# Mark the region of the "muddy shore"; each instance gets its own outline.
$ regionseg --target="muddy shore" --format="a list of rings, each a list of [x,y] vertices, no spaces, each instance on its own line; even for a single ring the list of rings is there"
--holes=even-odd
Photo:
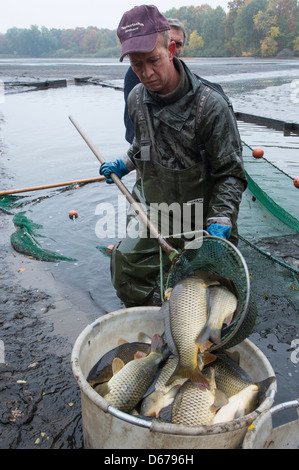
[[[69,301],[61,297],[55,287],[52,277],[43,264],[15,252],[10,245],[10,234],[13,230],[10,216],[0,213],[1,244],[0,253],[1,272],[0,277],[0,321],[1,333],[0,338],[4,347],[4,361],[0,365],[1,384],[0,389],[0,449],[32,449],[36,448],[69,449],[79,449],[83,447],[82,434],[80,394],[71,370],[70,357],[73,341],[85,325],[80,322],[77,328],[69,331],[70,336],[56,333],[62,329],[57,327],[58,321],[66,321],[72,307]]]
[[[121,63],[113,62],[108,58],[106,62],[104,59],[97,60],[93,59],[84,64],[76,63],[76,59],[56,59],[44,59],[44,66],[41,60],[36,59],[32,59],[30,68],[27,63],[21,63],[15,64],[14,61],[8,61],[1,62],[0,75],[0,79],[5,82],[18,81],[37,81],[47,79],[71,79],[83,77],[91,77],[104,80],[112,80],[123,79],[130,63],[126,59]],[[286,67],[290,70],[298,68],[299,58],[273,58],[269,59],[247,58],[246,62],[241,58],[230,58],[231,63],[229,65],[225,64],[225,59],[216,62],[212,59],[206,58],[189,58],[184,59],[190,67],[192,71],[204,77],[212,75],[224,75],[231,72],[231,67],[233,66],[244,74],[254,72],[267,72],[280,71],[282,66]],[[37,67],[35,62],[39,62]]]

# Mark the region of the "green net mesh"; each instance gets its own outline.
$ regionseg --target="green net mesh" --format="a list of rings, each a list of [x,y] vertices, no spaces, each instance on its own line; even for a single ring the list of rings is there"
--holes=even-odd
[[[238,306],[233,321],[230,326],[222,331],[221,340],[221,345],[213,345],[210,350],[218,349],[224,347],[228,348],[234,346],[250,335],[255,322],[257,312],[255,303],[250,292],[250,280],[247,265],[242,255],[238,249],[228,241],[217,237],[205,236],[187,244],[176,263],[172,267],[169,273],[167,281],[166,288],[171,288],[180,280],[193,275],[196,275],[196,271],[203,271],[229,279],[232,283],[238,300]]]
[[[67,257],[56,252],[43,248],[36,238],[44,236],[36,232],[37,228],[42,230],[43,226],[35,223],[30,219],[25,216],[25,212],[18,212],[13,218],[13,222],[17,230],[11,235],[11,244],[16,251],[39,260],[51,262],[64,261],[76,261],[76,259]]]
[[[10,195],[6,195],[6,196],[0,198],[0,210],[1,210],[7,214],[12,215],[15,213],[14,210],[24,206],[27,202],[25,202],[25,198],[21,196]]]
[[[254,257],[259,253],[295,273],[299,273],[299,259],[297,247],[299,243],[299,218],[298,189],[294,186],[292,177],[264,158],[257,159],[253,157],[251,147],[243,143],[243,158],[248,182],[248,186],[243,195],[238,218],[239,239],[253,249],[245,251]]]
[[[292,177],[264,158],[257,159],[252,156],[252,148],[243,142],[243,158],[248,182],[248,186],[243,195],[238,219],[239,233],[246,238],[258,238],[274,236],[283,236],[293,234],[299,231],[299,218],[298,189],[294,186]]]

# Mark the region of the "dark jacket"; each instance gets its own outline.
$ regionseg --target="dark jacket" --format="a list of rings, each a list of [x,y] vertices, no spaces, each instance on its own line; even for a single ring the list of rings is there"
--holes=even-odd
[[[175,65],[188,83],[187,89],[186,82],[183,90],[178,87],[177,91],[165,96],[149,92],[141,83],[139,86],[146,115],[146,119],[152,130],[150,137],[144,134],[144,127],[140,123],[136,95],[138,87],[134,88],[128,97],[128,110],[135,128],[135,138],[127,154],[133,164],[138,168],[138,159],[141,149],[141,142],[149,137],[151,144],[150,151],[152,160],[169,169],[180,171],[194,166],[201,169],[201,176],[198,182],[198,192],[197,196],[205,199],[207,206],[204,224],[217,223],[234,226],[236,222],[242,195],[247,183],[242,158],[242,146],[235,117],[232,108],[219,92],[212,89],[198,117],[199,101],[204,85],[189,69],[181,60],[174,58]],[[196,124],[196,118],[201,122]]]
[[[124,97],[125,103],[124,118],[124,122],[126,129],[125,137],[127,141],[131,144],[133,142],[134,134],[134,126],[129,115],[128,110],[127,102],[128,96],[131,91],[140,81],[138,77],[133,70],[131,66],[130,66],[126,73],[124,80]]]

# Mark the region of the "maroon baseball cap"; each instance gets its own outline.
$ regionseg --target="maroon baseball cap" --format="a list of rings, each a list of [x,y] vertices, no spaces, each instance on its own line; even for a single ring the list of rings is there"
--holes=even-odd
[[[140,5],[124,13],[117,30],[117,34],[122,45],[120,61],[122,61],[125,55],[134,52],[151,52],[155,47],[158,38],[158,34],[160,31],[169,30],[170,28],[168,21],[159,11],[155,5]]]

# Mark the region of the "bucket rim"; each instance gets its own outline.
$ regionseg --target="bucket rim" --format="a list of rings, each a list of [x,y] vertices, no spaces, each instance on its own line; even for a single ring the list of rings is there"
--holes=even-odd
[[[281,403],[277,404],[260,415],[252,422],[252,427],[248,429],[245,435],[242,445],[242,449],[252,449],[256,438],[256,431],[263,429],[263,427],[269,425],[269,429],[272,431],[278,428],[273,428],[272,416],[276,414],[288,409],[296,408],[298,416],[297,420],[293,420],[278,427],[282,429],[285,426],[291,423],[295,423],[299,418],[299,398]]]
[[[244,344],[263,360],[266,366],[267,372],[274,380],[270,383],[267,395],[257,409],[243,417],[241,417],[229,422],[197,426],[187,426],[179,424],[163,422],[156,420],[149,420],[120,411],[111,405],[93,389],[87,381],[80,366],[80,353],[83,339],[96,327],[100,324],[118,315],[122,315],[127,311],[131,312],[143,310],[151,312],[160,310],[160,307],[152,307],[133,307],[122,309],[103,315],[90,324],[85,327],[76,340],[73,347],[71,355],[71,366],[74,377],[80,389],[81,393],[85,394],[93,403],[101,408],[101,410],[121,420],[134,425],[149,429],[150,431],[177,435],[188,436],[209,435],[232,431],[249,426],[256,418],[271,408],[277,389],[276,375],[270,363],[264,354],[253,342],[248,339],[243,340],[240,344]],[[234,346],[234,348],[238,347],[239,345]]]

